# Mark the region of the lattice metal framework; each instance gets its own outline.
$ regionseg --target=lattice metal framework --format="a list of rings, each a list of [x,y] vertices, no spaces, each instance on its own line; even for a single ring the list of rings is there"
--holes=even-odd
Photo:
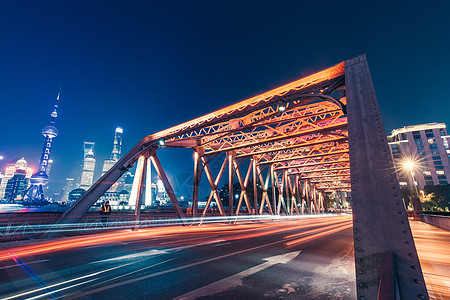
[[[398,183],[394,175],[390,174],[392,162],[387,152],[387,144],[365,56],[365,54],[307,77],[201,117],[145,137],[79,199],[61,218],[60,222],[74,222],[127,170],[142,156],[141,168],[145,170],[147,162],[154,165],[179,216],[184,215],[157,155],[157,150],[161,147],[191,148],[194,152],[193,217],[205,215],[214,200],[221,215],[256,214],[289,214],[318,213],[324,211],[324,193],[335,191],[351,191],[355,210],[355,249],[358,296],[367,299],[373,299],[377,292],[384,253],[394,252],[398,288],[401,295],[408,300],[427,295],[407,219],[403,206],[398,204]],[[205,209],[201,212],[198,208],[199,186],[201,176],[207,176],[211,189]],[[228,175],[229,191],[229,205],[227,210],[220,200],[218,185],[224,174]],[[220,170],[214,175],[209,163],[222,157]],[[236,208],[234,204],[233,182],[239,182],[240,190]],[[376,246],[370,234],[384,240]],[[140,179],[140,196],[145,182],[145,173]],[[135,215],[139,219],[139,204]],[[361,211],[367,219],[361,220]],[[376,213],[370,216],[372,210]]]

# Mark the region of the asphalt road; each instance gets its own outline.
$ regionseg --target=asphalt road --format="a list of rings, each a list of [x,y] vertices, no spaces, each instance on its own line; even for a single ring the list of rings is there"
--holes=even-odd
[[[138,231],[117,231],[86,236],[70,237],[51,240],[10,243],[0,245],[0,298],[7,299],[222,299],[356,299],[351,222],[351,216],[335,216],[272,222],[252,222],[241,224],[230,224],[142,229]]]

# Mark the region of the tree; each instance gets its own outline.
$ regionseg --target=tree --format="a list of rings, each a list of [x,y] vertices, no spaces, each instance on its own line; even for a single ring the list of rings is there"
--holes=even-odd
[[[402,190],[401,188],[401,196],[404,202],[405,207],[407,208],[411,205],[411,196],[412,198],[415,194],[414,190],[412,189],[407,188],[403,188]]]
[[[450,185],[437,185],[439,186],[426,185],[424,188],[425,197],[422,202],[423,202],[423,206],[425,210],[443,211],[450,206]]]

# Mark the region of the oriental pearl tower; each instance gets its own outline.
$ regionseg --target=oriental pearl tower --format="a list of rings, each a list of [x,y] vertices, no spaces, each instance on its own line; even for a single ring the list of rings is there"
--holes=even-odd
[[[31,185],[26,192],[26,196],[28,196],[29,200],[34,202],[41,202],[45,200],[43,190],[43,186],[47,184],[48,180],[47,170],[50,157],[51,149],[54,136],[55,138],[58,134],[58,131],[55,126],[55,120],[57,117],[57,111],[60,95],[60,90],[59,90],[53,112],[51,114],[51,121],[49,125],[43,128],[42,133],[45,138],[45,140],[42,152],[38,169],[36,173],[31,176],[30,181]]]

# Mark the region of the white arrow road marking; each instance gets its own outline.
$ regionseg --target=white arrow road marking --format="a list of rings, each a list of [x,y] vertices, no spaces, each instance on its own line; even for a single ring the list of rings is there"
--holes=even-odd
[[[276,264],[280,263],[284,264],[292,260],[299,255],[301,251],[296,251],[284,254],[270,257],[264,259],[266,262],[236,274],[210,284],[177,297],[173,300],[189,300],[194,299],[205,296],[216,294],[220,292],[224,291],[230,288],[242,285],[242,279],[249,276],[259,272]]]

